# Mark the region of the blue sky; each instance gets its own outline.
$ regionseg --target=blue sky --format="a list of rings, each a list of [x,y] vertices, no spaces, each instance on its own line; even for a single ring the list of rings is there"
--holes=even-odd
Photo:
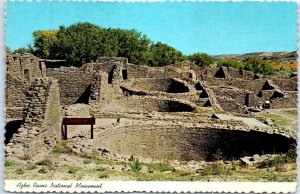
[[[294,2],[245,2],[241,3],[225,2],[180,2],[131,3],[81,2],[51,2],[47,1],[37,2],[9,2],[7,3],[6,26],[6,45],[12,50],[20,47],[24,47],[33,42],[32,32],[38,30],[58,29],[60,25],[68,26],[77,22],[89,22],[104,27],[130,29],[134,28],[146,35],[154,42],[160,41],[170,45],[181,51],[185,54],[189,54],[197,52],[205,52],[212,55],[225,54],[237,54],[253,52],[290,51],[297,50],[297,4]]]

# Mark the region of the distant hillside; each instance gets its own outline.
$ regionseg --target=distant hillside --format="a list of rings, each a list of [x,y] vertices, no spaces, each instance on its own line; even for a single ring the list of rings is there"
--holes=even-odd
[[[259,52],[255,53],[239,54],[220,55],[213,56],[215,60],[216,59],[233,58],[234,58],[242,61],[248,58],[255,57],[264,60],[268,60],[275,61],[281,63],[289,63],[297,61],[297,52],[295,51],[293,52]]]

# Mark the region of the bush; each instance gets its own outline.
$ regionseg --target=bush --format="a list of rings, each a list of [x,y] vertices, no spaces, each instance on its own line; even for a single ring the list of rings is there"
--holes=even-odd
[[[16,165],[15,164],[15,162],[11,160],[6,160],[4,165],[6,166],[4,167],[8,167]]]
[[[21,168],[17,168],[16,173],[20,175],[23,174],[24,174],[25,170]]]
[[[108,178],[108,173],[107,172],[103,172],[99,174],[99,178]]]
[[[92,153],[91,158],[97,160],[99,157],[99,151],[97,149],[93,149]]]
[[[292,144],[291,147],[286,154],[286,159],[288,163],[296,163],[297,159],[297,146],[296,144]]]
[[[52,161],[48,159],[44,159],[36,163],[36,165],[48,166],[48,167],[52,165]]]
[[[44,167],[42,167],[38,172],[38,173],[45,174],[48,172],[46,168]]]
[[[88,164],[92,163],[92,160],[90,159],[85,159],[87,160],[83,160],[83,164]]]
[[[132,170],[132,171],[136,172],[140,171],[142,167],[142,163],[138,161],[140,160],[136,159],[134,162],[129,165]]]
[[[75,174],[79,169],[75,167],[71,167],[68,171],[69,174]]]
[[[213,64],[213,58],[207,54],[205,53],[195,53],[189,56],[188,57],[189,60],[193,62],[197,65],[201,67],[206,68]]]
[[[214,164],[208,165],[201,171],[201,175],[205,176],[210,175],[227,175],[231,174],[230,168],[225,166],[225,165],[222,164],[217,162],[212,163]]]
[[[103,167],[100,167],[95,170],[97,171],[105,171],[107,169]]]
[[[54,146],[54,149],[53,147],[52,153],[61,153],[68,154],[72,153],[72,152],[71,148],[67,146],[66,142],[62,142],[59,144]]]
[[[162,172],[166,171],[170,171],[174,172],[175,170],[176,169],[167,162],[163,162],[165,163],[152,164],[148,165],[148,172],[152,172],[157,171]]]

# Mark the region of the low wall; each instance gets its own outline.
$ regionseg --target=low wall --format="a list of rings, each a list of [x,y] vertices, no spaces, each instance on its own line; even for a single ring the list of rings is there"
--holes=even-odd
[[[186,128],[178,126],[171,126],[167,127],[157,126],[147,126],[143,127],[139,126],[132,126],[130,127],[123,127],[101,131],[99,137],[99,147],[107,149],[112,152],[124,155],[130,155],[147,158],[150,157],[154,159],[181,160],[187,161],[190,160],[208,160],[212,159],[212,156],[219,148],[223,154],[223,157],[230,159],[240,157],[247,155],[275,153],[283,153],[287,152],[291,144],[296,142],[294,139],[275,134],[271,134],[255,131],[246,132],[248,131],[220,129],[216,128]]]

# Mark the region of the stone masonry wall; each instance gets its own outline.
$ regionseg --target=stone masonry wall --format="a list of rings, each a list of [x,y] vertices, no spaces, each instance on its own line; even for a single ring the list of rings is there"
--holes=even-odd
[[[124,155],[130,155],[147,158],[173,160],[210,160],[219,148],[226,158],[241,157],[241,156],[275,152],[276,153],[285,152],[288,150],[291,143],[295,143],[294,139],[275,134],[270,134],[257,131],[247,131],[233,130],[214,128],[202,128],[174,126],[160,126],[151,125],[141,128],[140,126],[122,127],[101,131],[99,142],[99,147],[107,149],[112,152]]]
[[[22,156],[27,155],[31,156],[39,152],[43,152],[48,150],[55,144],[57,140],[61,138],[61,118],[59,98],[59,89],[57,80],[50,78],[45,79],[38,79],[32,83],[27,94],[24,112],[27,112],[23,119],[24,123],[13,136],[9,143],[7,144],[6,149],[6,156]]]
[[[76,68],[50,68],[48,69],[47,70],[47,76],[52,77],[58,80],[58,82],[60,89],[60,102],[63,104],[67,104],[65,105],[76,103],[76,102],[81,103],[88,103],[88,101],[90,93],[90,89],[92,81],[94,77],[94,73],[93,72],[89,72],[81,71]]]
[[[25,80],[29,82],[41,77],[46,77],[46,67],[44,63],[39,61],[41,60],[40,59],[31,54],[27,53],[21,54],[10,54],[7,50],[6,55],[6,61],[7,73],[8,73],[14,77],[18,77]]]
[[[26,100],[26,90],[27,92],[29,86],[27,82],[23,80],[18,77],[13,77],[9,74],[7,74],[6,79],[5,101],[5,108],[6,118],[22,118],[23,116],[24,101]]]

